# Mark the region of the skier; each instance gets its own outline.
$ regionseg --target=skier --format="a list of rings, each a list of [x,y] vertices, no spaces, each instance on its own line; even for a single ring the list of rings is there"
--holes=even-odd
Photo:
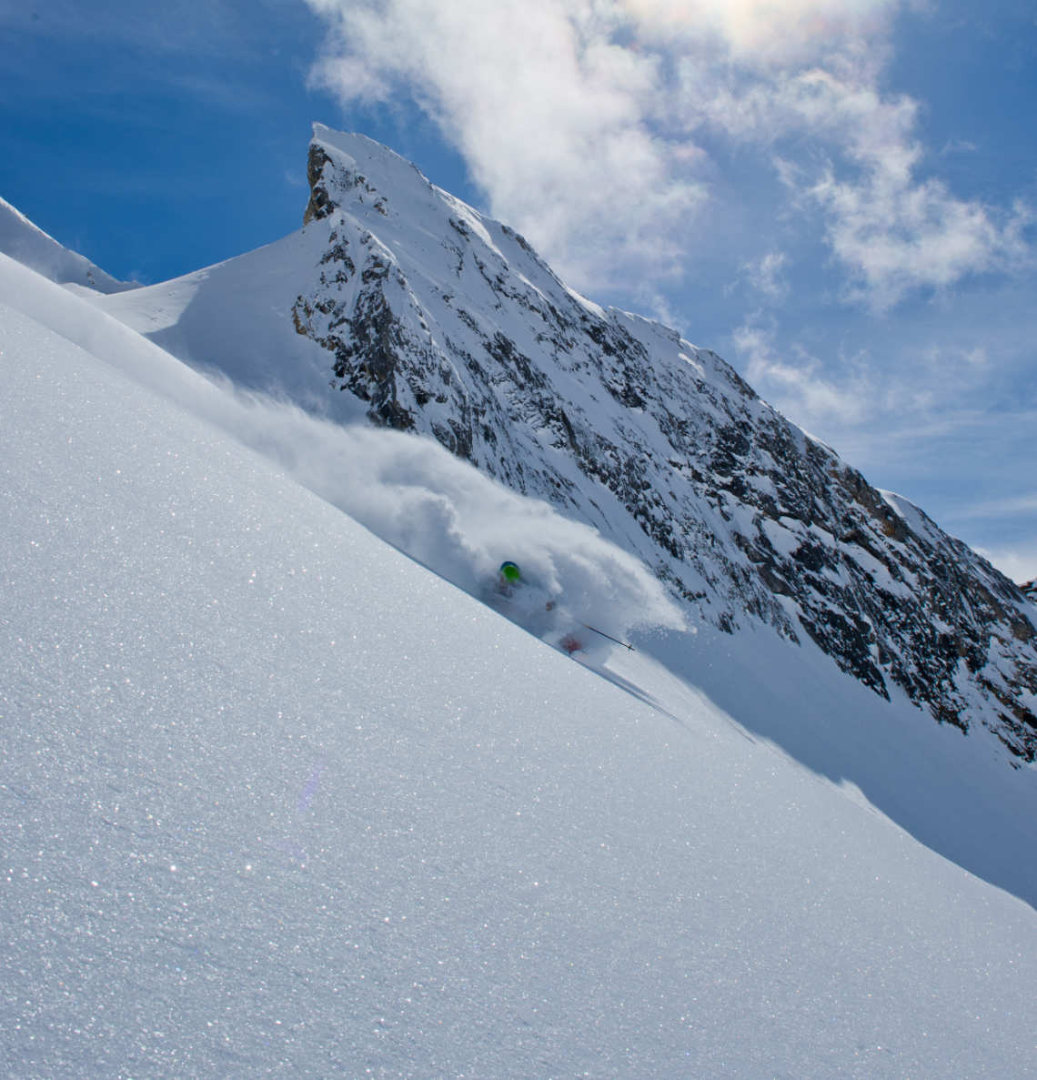
[[[509,596],[513,587],[521,582],[521,573],[519,568],[516,563],[506,560],[501,565],[499,569],[498,586],[499,591]]]
[[[501,565],[499,569],[497,591],[506,596],[511,596],[515,587],[527,584],[522,577],[520,569],[517,564],[507,559]],[[545,604],[545,611],[551,612],[556,606],[556,600],[550,597]]]

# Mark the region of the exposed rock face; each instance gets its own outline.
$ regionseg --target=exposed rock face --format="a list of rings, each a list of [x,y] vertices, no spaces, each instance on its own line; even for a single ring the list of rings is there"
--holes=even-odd
[[[885,697],[897,686],[942,722],[986,725],[1022,760],[1037,757],[1037,614],[1019,588],[903,499],[873,489],[862,476],[763,402],[724,361],[655,323],[591,304],[566,288],[521,237],[429,184],[413,166],[366,139],[318,129],[310,151],[308,223],[328,231],[324,256],[292,309],[296,330],[326,348],[333,386],[363,400],[374,423],[426,433],[514,489],[547,499],[640,555],[699,615],[731,633],[751,618],[793,641],[809,635],[839,666]]]
[[[1020,586],[1023,593],[1036,603],[1037,603],[1037,579],[1034,579]]]

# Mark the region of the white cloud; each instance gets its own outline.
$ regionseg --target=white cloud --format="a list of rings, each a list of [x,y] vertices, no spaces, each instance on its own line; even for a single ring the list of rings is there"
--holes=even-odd
[[[671,37],[676,34],[694,37],[710,36],[737,60],[755,63],[785,63],[807,59],[821,49],[830,49],[833,42],[870,36],[882,30],[889,12],[899,6],[898,0],[618,0],[636,22],[643,36]]]
[[[977,201],[958,198],[939,178],[923,173],[927,158],[917,136],[918,102],[880,90],[891,19],[906,0],[495,0],[307,0],[335,31],[317,76],[348,101],[391,101],[400,93],[420,103],[464,156],[474,180],[487,192],[491,212],[517,226],[581,288],[620,283],[632,290],[665,278],[694,256],[696,229],[709,196],[725,191],[729,204],[767,179],[726,171],[702,147],[715,136],[769,148],[799,210],[819,217],[830,251],[848,279],[843,294],[884,309],[917,288],[946,288],[970,274],[1008,269],[1025,256],[1026,211],[999,213]],[[779,268],[755,253],[761,291],[780,297]]]
[[[976,549],[979,553],[1010,579],[1020,584],[1037,579],[1037,544],[1027,546],[991,549],[980,547]]]
[[[1024,260],[1028,251],[1022,235],[1030,214],[1020,206],[999,221],[996,214],[978,201],[957,199],[938,179],[916,180],[913,170],[922,150],[904,137],[891,143],[871,142],[866,134],[854,136],[847,150],[861,166],[861,176],[839,181],[830,168],[809,191],[828,214],[828,240],[834,254],[851,270],[859,293],[878,309],[889,307],[915,287],[946,287],[971,274],[1005,268]]]
[[[927,155],[915,135],[919,104],[907,96],[885,97],[878,91],[874,56],[829,56],[830,71],[817,66],[801,71],[782,71],[736,87],[714,85],[686,66],[683,75],[685,96],[695,98],[703,118],[714,127],[741,139],[774,144],[793,133],[809,136],[822,164],[799,165],[777,156],[775,163],[782,181],[806,203],[817,205],[824,215],[826,239],[834,255],[851,274],[851,295],[880,309],[889,307],[913,289],[948,287],[970,274],[1009,269],[1025,261],[1028,251],[1023,232],[1033,219],[1021,203],[1001,214],[977,201],[957,198],[939,178],[918,176]]]
[[[659,83],[658,56],[612,43],[618,17],[609,5],[575,3],[568,0],[501,0],[490,6],[468,0],[392,0],[377,5],[326,0],[309,0],[341,31],[335,53],[322,65],[321,78],[347,98],[390,100],[399,87],[412,94],[438,122],[466,159],[475,181],[489,193],[492,212],[509,220],[563,266],[579,284],[601,284],[601,268],[631,260],[634,273],[648,265],[656,275],[672,269],[681,253],[672,232],[704,199],[703,184],[686,173],[687,149],[658,135],[649,124]]]
[[[758,313],[733,333],[735,347],[745,363],[745,371],[750,382],[781,411],[797,423],[809,430],[830,428],[833,424],[851,426],[864,422],[881,406],[866,369],[860,365],[848,365],[849,369],[840,382],[822,375],[822,363],[799,348],[794,359],[779,355],[774,343],[777,327]]]

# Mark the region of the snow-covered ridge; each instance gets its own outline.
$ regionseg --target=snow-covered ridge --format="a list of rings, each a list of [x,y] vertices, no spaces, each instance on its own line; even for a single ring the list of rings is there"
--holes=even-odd
[[[0,251],[57,283],[76,286],[107,294],[135,288],[135,283],[121,282],[102,270],[83,256],[66,248],[33,223],[12,205],[0,198]]]

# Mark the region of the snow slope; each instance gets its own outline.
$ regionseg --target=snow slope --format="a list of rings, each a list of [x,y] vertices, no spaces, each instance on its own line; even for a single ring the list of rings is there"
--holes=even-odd
[[[630,693],[572,662],[396,551],[215,425],[217,389],[130,332],[26,270],[4,261],[0,313],[0,592],[1,1067],[7,1077],[664,1077],[1034,1077],[1037,1067],[1030,1001],[1037,982],[1037,918],[1033,909],[939,857],[845,791],[747,735],[721,710],[642,656],[620,652],[606,671]],[[637,699],[656,696],[674,716]]]
[[[144,286],[145,298],[134,302],[131,292],[98,300],[98,304],[159,345],[197,367],[223,371],[239,386],[272,391],[284,376],[286,356],[291,358],[290,397],[317,412],[329,412],[341,419],[360,418],[364,409],[344,395],[333,396],[329,410],[327,358],[318,344],[302,339],[293,328],[290,308],[297,295],[296,280],[302,267],[318,262],[325,237],[313,230],[298,232],[248,254],[155,286]],[[244,298],[257,317],[242,316],[240,306]]]
[[[284,467],[298,481],[467,592],[489,600],[538,635],[555,642],[573,631],[588,649],[579,656],[639,696],[683,716],[687,685],[703,690],[749,730],[772,741],[815,772],[856,791],[921,842],[974,873],[1037,906],[1037,863],[1026,855],[1037,841],[1037,791],[1032,770],[1007,771],[995,745],[965,738],[952,726],[936,727],[900,697],[886,704],[829,664],[811,641],[797,647],[764,633],[721,634],[700,620],[682,632],[656,581],[627,556],[583,526],[553,514],[544,504],[513,496],[431,442],[390,432],[321,422],[293,408],[184,377],[183,369],[169,366],[169,357],[132,331],[0,260],[0,286],[27,311],[189,408]],[[536,603],[501,603],[488,587],[501,560],[517,554],[538,588],[529,590]],[[633,634],[641,650],[634,668],[625,652],[603,657],[606,641],[584,629],[586,622],[620,638]],[[545,594],[558,602],[550,618],[542,611]],[[638,666],[647,653],[659,661],[647,670]]]
[[[134,289],[135,285],[117,280],[81,255],[66,248],[33,223],[12,205],[0,198],[0,252],[4,253],[53,281],[106,294]]]

